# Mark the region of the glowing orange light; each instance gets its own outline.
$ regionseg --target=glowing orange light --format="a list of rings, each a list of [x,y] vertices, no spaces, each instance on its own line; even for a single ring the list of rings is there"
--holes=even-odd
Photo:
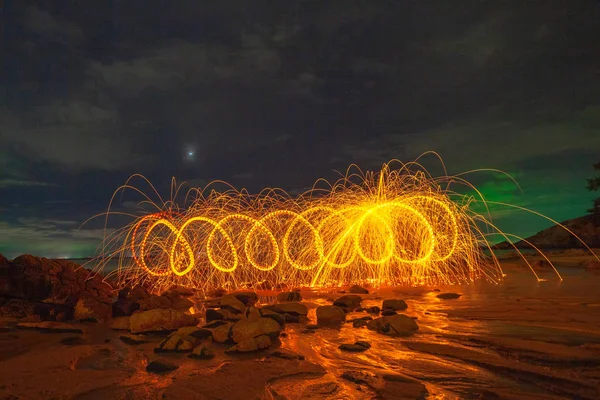
[[[289,286],[332,286],[351,283],[386,284],[449,284],[469,282],[482,276],[497,283],[504,275],[496,258],[483,255],[482,249],[490,246],[480,224],[495,228],[490,221],[470,209],[473,197],[459,195],[442,186],[450,177],[433,178],[416,161],[391,169],[391,163],[385,164],[379,173],[348,173],[341,179],[325,188],[314,188],[294,198],[279,189],[269,189],[255,195],[233,189],[219,191],[213,188],[220,182],[209,184],[205,189],[191,189],[186,196],[187,207],[180,209],[174,205],[179,186],[168,202],[152,203],[159,211],[136,218],[133,223],[106,240],[103,257],[120,256],[120,265],[116,272],[121,281],[133,282],[149,281],[158,289],[177,284],[206,290],[221,287],[235,289],[266,281],[273,285],[284,283]],[[126,258],[126,251],[131,252],[132,258]],[[128,184],[121,188],[134,188]]]

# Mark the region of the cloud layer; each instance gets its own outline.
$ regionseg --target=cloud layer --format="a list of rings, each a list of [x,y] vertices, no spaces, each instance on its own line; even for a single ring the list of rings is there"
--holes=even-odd
[[[221,178],[256,191],[265,186],[280,186],[295,191],[354,162],[370,169],[392,158],[410,160],[429,150],[438,151],[452,172],[491,167],[518,174],[525,196],[514,199],[521,204],[537,203],[551,213],[564,218],[582,213],[591,196],[580,187],[600,149],[600,65],[595,38],[600,37],[600,6],[513,1],[497,3],[469,1],[460,6],[441,0],[378,3],[351,0],[339,3],[290,1],[275,4],[243,0],[201,6],[195,1],[151,3],[139,0],[109,3],[93,0],[78,4],[61,0],[51,3],[36,1],[12,3],[3,9],[7,42],[0,81],[0,208],[11,213],[3,221],[5,230],[37,230],[18,220],[31,214],[46,220],[71,211],[81,220],[102,210],[116,187],[137,171],[146,175],[167,192],[171,176],[199,183]],[[494,183],[496,178],[475,178],[479,184]],[[69,209],[55,204],[70,201]],[[509,220],[510,229],[523,229]],[[548,175],[554,181],[541,184]]]

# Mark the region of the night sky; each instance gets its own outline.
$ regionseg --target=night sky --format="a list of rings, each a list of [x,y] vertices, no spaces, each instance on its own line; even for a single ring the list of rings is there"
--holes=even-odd
[[[171,176],[198,186],[216,178],[255,191],[270,185],[296,191],[310,186],[321,175],[330,178],[353,162],[369,170],[394,157],[408,162],[429,149],[440,153],[452,173],[479,168],[495,168],[508,172],[520,182],[522,193],[502,175],[480,174],[469,177],[489,199],[529,207],[560,221],[584,214],[594,196],[584,188],[600,153],[600,3],[596,1],[484,1],[480,0],[358,1],[305,1],[42,0],[38,1],[4,1],[0,15],[0,231],[0,251],[10,258],[20,254],[79,257],[93,255],[102,233],[100,222],[80,226],[88,217],[105,210],[114,190],[133,173],[143,173],[167,195]],[[551,224],[545,220],[519,212],[500,210],[493,212],[494,221],[505,231],[527,237]],[[118,200],[116,210],[130,210],[138,197],[131,195]],[[435,173],[440,168],[432,156],[424,161]]]

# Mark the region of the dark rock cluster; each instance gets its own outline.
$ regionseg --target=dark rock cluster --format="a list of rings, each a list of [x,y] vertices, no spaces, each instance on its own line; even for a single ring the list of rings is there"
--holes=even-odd
[[[108,319],[111,315],[111,306],[114,295],[112,287],[99,275],[94,275],[88,270],[75,263],[65,260],[55,260],[27,255],[20,256],[11,261],[0,255],[0,315],[27,319],[33,322],[38,321],[88,320],[102,321]]]

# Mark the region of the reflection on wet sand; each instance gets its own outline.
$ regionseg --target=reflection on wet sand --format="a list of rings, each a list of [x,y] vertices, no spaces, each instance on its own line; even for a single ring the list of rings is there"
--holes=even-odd
[[[144,367],[158,356],[153,351],[164,336],[150,336],[148,343],[132,346],[119,341],[119,333],[91,324],[86,325],[83,342],[64,340],[74,334],[48,334],[4,328],[0,334],[0,398],[146,399],[329,399],[474,398],[543,399],[564,398],[598,399],[600,394],[600,275],[582,269],[568,268],[561,270],[564,281],[553,279],[538,283],[529,273],[510,270],[501,285],[481,282],[472,285],[431,288],[386,288],[362,295],[361,308],[381,306],[384,299],[404,299],[409,307],[401,313],[416,318],[420,330],[410,337],[390,337],[362,327],[356,328],[348,321],[369,315],[364,311],[350,311],[342,325],[305,328],[308,323],[316,323],[315,307],[329,304],[342,295],[339,291],[302,291],[303,301],[309,308],[308,318],[297,323],[288,323],[281,339],[267,352],[242,355],[225,354],[226,346],[215,344],[215,359],[194,361],[182,354],[163,354],[159,356],[178,365],[180,369],[165,375],[149,374]],[[372,346],[363,352],[343,352],[338,346],[364,340]],[[441,300],[434,289],[462,294],[457,300]],[[278,348],[295,353],[304,359],[268,355]],[[261,303],[274,302],[274,293],[264,292]]]

